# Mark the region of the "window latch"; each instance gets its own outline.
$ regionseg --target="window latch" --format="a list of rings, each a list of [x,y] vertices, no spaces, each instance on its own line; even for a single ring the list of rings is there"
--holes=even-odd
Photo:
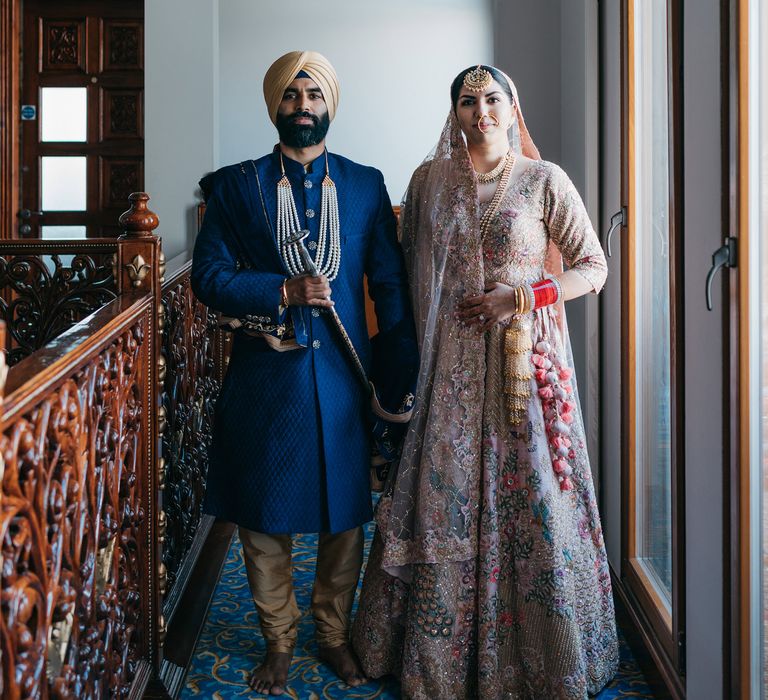
[[[725,238],[723,245],[712,254],[712,266],[707,274],[705,291],[706,295],[706,304],[709,311],[713,311],[712,296],[712,281],[716,273],[723,267],[730,268],[736,267],[738,259],[737,254],[737,238],[730,236]]]
[[[620,210],[611,217],[610,222],[610,227],[606,235],[606,249],[608,257],[612,257],[611,242],[612,237],[617,228],[626,226],[627,222],[627,207],[622,206]]]

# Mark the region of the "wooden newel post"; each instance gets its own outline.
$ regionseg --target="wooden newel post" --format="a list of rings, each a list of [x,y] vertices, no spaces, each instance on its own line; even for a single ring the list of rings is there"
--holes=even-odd
[[[130,208],[119,216],[119,222],[124,230],[119,239],[132,238],[142,238],[155,235],[152,232],[159,226],[159,220],[156,214],[150,210],[147,206],[150,196],[144,192],[136,192],[129,195]]]
[[[118,252],[113,261],[113,270],[119,294],[134,291],[156,291],[159,295],[159,284],[164,271],[164,259],[162,255],[160,238],[154,233],[159,224],[158,216],[148,208],[149,194],[142,192],[136,192],[127,197],[131,207],[118,218],[123,232],[118,238]]]
[[[161,401],[161,387],[158,380],[164,368],[164,361],[161,354],[164,311],[161,301],[163,276],[165,264],[160,237],[155,234],[159,221],[157,215],[148,208],[149,194],[137,191],[128,197],[130,207],[118,218],[123,232],[117,239],[118,249],[113,262],[113,271],[119,295],[135,292],[153,295],[151,324],[147,331],[150,336],[150,354],[148,371],[145,380],[152,396],[151,407],[147,420],[150,462],[148,466],[144,497],[149,511],[149,540],[150,544],[148,570],[151,574],[149,589],[151,617],[147,622],[149,629],[149,651],[155,671],[158,672],[162,661],[162,646],[166,630],[166,624],[162,614],[163,595],[166,587],[166,574],[162,559],[162,490],[164,479],[164,467],[161,440],[166,421]]]

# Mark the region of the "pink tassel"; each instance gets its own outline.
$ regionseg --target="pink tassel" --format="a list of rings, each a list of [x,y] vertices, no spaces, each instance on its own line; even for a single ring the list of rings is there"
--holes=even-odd
[[[532,354],[531,359],[532,363],[538,368],[548,369],[549,368],[544,366],[546,362],[549,362],[546,358],[541,355],[537,354]]]

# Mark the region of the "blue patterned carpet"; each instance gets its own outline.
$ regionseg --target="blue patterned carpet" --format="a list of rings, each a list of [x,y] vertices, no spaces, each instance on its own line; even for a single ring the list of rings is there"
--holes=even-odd
[[[233,698],[262,698],[266,697],[250,690],[247,682],[251,671],[264,655],[265,646],[259,630],[258,619],[250,594],[239,540],[235,538],[228,554],[214,598],[182,691],[181,698],[211,698],[218,700]],[[392,680],[375,682],[353,689],[336,678],[328,667],[317,659],[312,620],[308,612],[314,575],[316,543],[316,535],[301,535],[294,538],[294,576],[296,595],[299,606],[304,613],[299,625],[299,639],[289,677],[289,692],[284,696],[300,700],[335,700],[339,698],[398,700],[400,696],[396,682]],[[619,673],[612,683],[597,696],[600,700],[611,700],[615,698],[654,698],[625,641],[621,638],[621,660]],[[373,530],[370,523],[366,531],[366,556]]]

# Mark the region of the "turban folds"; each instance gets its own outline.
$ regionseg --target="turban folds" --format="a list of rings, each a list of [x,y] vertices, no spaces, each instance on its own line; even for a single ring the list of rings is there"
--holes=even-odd
[[[322,54],[312,51],[293,51],[282,56],[271,65],[264,77],[263,86],[264,95],[270,119],[275,124],[279,105],[286,89],[302,70],[320,87],[327,106],[329,118],[333,120],[339,99],[339,85],[336,73],[329,61]]]

